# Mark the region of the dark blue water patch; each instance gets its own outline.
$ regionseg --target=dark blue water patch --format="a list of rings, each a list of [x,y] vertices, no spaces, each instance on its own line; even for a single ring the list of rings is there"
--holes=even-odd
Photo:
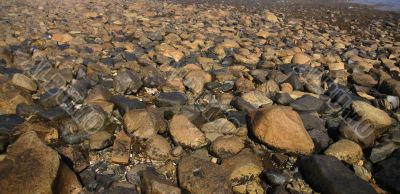
[[[351,2],[362,4],[370,5],[375,6],[376,6],[377,9],[388,11],[393,11],[400,12],[400,0],[351,0]]]

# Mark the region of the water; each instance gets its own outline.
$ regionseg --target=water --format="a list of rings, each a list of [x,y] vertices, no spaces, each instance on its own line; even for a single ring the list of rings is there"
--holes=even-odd
[[[352,0],[352,2],[363,4],[372,5],[376,6],[377,8],[378,9],[392,11],[400,12],[400,0]]]

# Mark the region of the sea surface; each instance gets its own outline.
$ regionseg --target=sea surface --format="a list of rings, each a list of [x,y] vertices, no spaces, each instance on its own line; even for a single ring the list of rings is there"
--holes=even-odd
[[[371,5],[376,6],[377,9],[383,10],[400,12],[400,0],[350,0],[350,2],[358,3],[363,4]]]

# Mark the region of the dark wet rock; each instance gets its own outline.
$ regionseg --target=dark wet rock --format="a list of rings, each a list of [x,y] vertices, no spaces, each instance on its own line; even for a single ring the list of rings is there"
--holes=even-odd
[[[114,103],[122,115],[123,115],[130,110],[137,109],[144,109],[146,106],[147,105],[143,102],[139,100],[135,99],[130,99],[123,96],[112,96],[110,100],[113,104]]]
[[[376,147],[372,148],[369,158],[372,163],[376,163],[386,159],[388,157],[397,149],[398,149],[399,146],[391,142],[386,142],[381,144]]]
[[[295,110],[300,111],[319,111],[321,108],[323,104],[323,102],[319,99],[313,96],[309,95],[305,95],[297,99],[290,103],[290,106],[294,108]]]
[[[285,81],[285,83],[290,83],[293,87],[294,91],[295,90],[303,91],[304,89],[303,83],[300,80],[299,76],[295,74],[292,74],[292,75],[288,77]]]
[[[305,178],[305,179],[317,192],[328,193],[376,193],[374,189],[369,184],[358,177],[349,169],[337,159],[333,157],[320,155],[315,155],[303,160],[300,165],[300,171]]]
[[[232,122],[236,127],[240,127],[248,125],[247,124],[247,122],[246,117],[247,113],[243,111],[231,111],[227,113],[227,116],[228,120]]]
[[[25,119],[20,117],[21,116],[13,115],[0,115],[0,134],[7,133],[11,133],[16,126],[21,124],[25,122]]]
[[[177,92],[169,92],[167,93],[160,93],[156,98],[156,102],[155,102],[158,107],[168,107],[185,105],[186,104],[188,100],[187,96],[183,93]]]
[[[378,163],[374,169],[375,173],[373,177],[379,185],[380,185],[385,189],[390,192],[396,193],[400,192],[400,185],[398,184],[400,180],[400,150],[397,150],[397,151],[393,153],[391,157],[383,161]]]
[[[55,108],[42,109],[38,112],[36,113],[37,115],[38,116],[44,119],[51,121],[55,121],[60,120],[69,116],[67,112],[65,111],[68,110],[68,109],[60,107],[53,107]]]
[[[273,170],[269,170],[265,172],[264,171],[263,175],[266,179],[268,183],[274,186],[283,185],[289,180],[289,177],[283,174]]]
[[[136,73],[132,71],[124,69],[122,69],[118,71],[117,75],[114,79],[113,85],[114,89],[117,93],[123,94],[127,93],[128,94],[136,93],[141,87],[143,83],[142,82],[139,75]]]
[[[319,118],[317,113],[302,113],[300,114],[299,114],[301,118],[306,129],[309,130],[316,129],[321,130],[325,130],[325,126],[324,121],[323,119]]]
[[[228,171],[224,168],[216,164],[191,156],[187,156],[182,158],[178,166],[178,171],[179,183],[182,188],[186,191],[192,193],[233,193],[231,189],[231,185],[228,181]]]
[[[250,103],[244,100],[243,98],[239,97],[235,97],[233,101],[231,102],[232,106],[233,106],[237,109],[241,111],[249,112],[256,109],[256,107],[255,107]]]
[[[275,102],[281,105],[289,105],[293,100],[288,93],[277,93],[274,97],[274,102]]]
[[[317,153],[321,152],[321,151],[326,149],[329,145],[331,141],[331,140],[327,133],[323,131],[317,129],[313,129],[309,131],[308,132],[314,143],[315,147],[315,153]]]
[[[43,109],[40,105],[36,104],[30,104],[32,105],[24,104],[18,104],[16,108],[16,114],[20,116],[24,116],[26,117],[31,115],[35,115],[39,112],[43,110]]]

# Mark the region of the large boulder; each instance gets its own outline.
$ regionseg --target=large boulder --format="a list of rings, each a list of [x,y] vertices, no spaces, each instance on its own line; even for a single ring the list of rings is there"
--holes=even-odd
[[[256,137],[261,141],[271,147],[279,150],[283,150],[289,152],[304,154],[311,154],[314,149],[314,145],[312,140],[306,130],[300,117],[297,112],[294,111],[287,107],[281,106],[269,106],[264,108],[256,110],[250,113],[250,120],[253,132]]]
[[[8,148],[7,154],[4,160],[0,162],[0,193],[3,194],[15,193],[24,194],[36,193],[47,194],[52,194],[54,185],[56,179],[60,164],[59,156],[56,151],[44,144],[36,134],[35,132],[30,131],[21,135],[14,144],[10,145]]]

